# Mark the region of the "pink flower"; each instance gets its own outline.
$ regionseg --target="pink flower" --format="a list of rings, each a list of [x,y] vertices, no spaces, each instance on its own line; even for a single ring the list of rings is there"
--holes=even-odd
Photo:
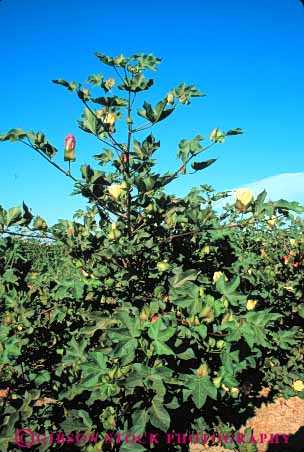
[[[158,320],[158,316],[156,315],[151,318],[151,323],[153,323],[157,321]]]
[[[64,141],[65,141],[66,145],[66,150],[74,150],[75,146],[76,143],[75,138],[72,134],[68,134]]]

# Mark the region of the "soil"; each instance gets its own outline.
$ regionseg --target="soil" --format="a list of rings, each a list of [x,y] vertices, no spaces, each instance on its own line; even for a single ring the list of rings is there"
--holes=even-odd
[[[248,420],[245,427],[252,428],[254,436],[258,442],[262,433],[268,435],[276,433],[289,435],[287,446],[284,442],[284,438],[281,436],[279,444],[269,444],[269,441],[265,440],[264,444],[257,443],[257,448],[258,452],[304,452],[304,401],[298,397],[293,397],[288,400],[279,397],[275,402],[267,404],[263,403],[260,408],[255,409],[255,416]],[[224,452],[228,450],[219,446],[209,446],[197,445],[191,445],[190,452]],[[244,426],[240,431],[241,433],[244,429]]]

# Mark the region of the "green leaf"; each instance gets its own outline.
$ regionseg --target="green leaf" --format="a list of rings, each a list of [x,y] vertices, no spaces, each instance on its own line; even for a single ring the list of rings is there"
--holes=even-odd
[[[15,129],[10,129],[7,133],[0,135],[0,141],[8,141],[15,142],[27,137],[27,133],[22,129],[21,128],[17,128]]]
[[[225,295],[225,296],[234,294],[237,288],[239,287],[240,283],[240,278],[237,274],[230,282],[227,283],[223,274],[219,279],[216,283],[216,287],[219,292],[223,295]]]
[[[7,226],[11,226],[17,223],[23,218],[22,215],[21,209],[18,207],[13,207],[7,211],[6,218],[6,224]]]
[[[195,357],[195,356],[194,352],[192,348],[188,348],[187,350],[181,353],[177,354],[177,357],[181,359],[186,360],[194,359]]]
[[[95,115],[87,108],[85,108],[82,116],[83,120],[79,122],[79,127],[83,130],[92,134],[96,135],[102,131],[100,127],[101,123]]]
[[[56,79],[51,81],[55,84],[57,84],[66,87],[68,90],[73,92],[77,91],[79,85],[75,82],[74,81],[70,82],[68,82],[63,79]]]
[[[284,350],[289,350],[292,346],[296,346],[298,342],[297,342],[296,338],[297,332],[296,330],[287,330],[283,331],[278,331],[278,332],[274,334],[274,337],[279,343],[280,348]]]
[[[208,396],[215,400],[217,396],[217,389],[210,380],[209,376],[202,377],[194,376],[191,376],[190,382],[186,385],[191,389],[193,401],[198,409],[202,408],[205,403]]]
[[[91,98],[92,102],[109,107],[122,107],[128,105],[128,101],[125,99],[118,97],[99,97],[97,98]]]
[[[236,129],[232,129],[226,132],[227,137],[228,136],[235,135],[243,134],[244,132],[243,130],[239,128],[234,128]]]
[[[133,424],[129,432],[136,435],[145,432],[146,426],[149,420],[149,415],[148,410],[142,409],[138,410],[135,410],[132,415],[132,422]]]
[[[74,336],[72,338],[68,345],[69,345],[64,356],[62,361],[65,365],[70,366],[77,365],[77,363],[81,363],[81,362],[85,361],[85,356],[84,352],[86,348],[87,344],[87,340],[83,338],[81,340],[79,344],[76,340]]]
[[[200,338],[204,340],[207,336],[207,326],[202,324],[201,325],[193,327],[193,331],[198,333],[200,337]]]
[[[136,442],[132,443],[123,442],[119,450],[121,451],[119,452],[143,452],[149,450],[142,445]]]
[[[304,206],[301,205],[297,202],[291,202],[281,199],[273,203],[273,207],[280,212],[289,211],[289,210],[293,211],[297,213],[303,213],[304,211]]]
[[[183,163],[185,164],[188,160],[190,156],[196,155],[204,150],[200,143],[203,139],[203,137],[199,135],[198,135],[192,140],[186,140],[184,139],[180,141],[179,146],[179,150],[177,154],[177,157],[182,159]]]
[[[199,273],[197,270],[191,269],[184,271],[183,272],[182,267],[178,267],[178,268],[175,272],[175,276],[171,277],[169,281],[172,288],[178,288],[182,286],[188,281],[192,281],[196,280]]]
[[[166,110],[167,102],[167,101],[168,100],[164,99],[158,103],[153,109],[149,103],[145,102],[144,102],[142,110],[137,110],[137,114],[142,117],[149,120],[151,123],[155,123],[159,122],[169,116],[174,110],[174,108],[167,108]]]
[[[217,159],[210,159],[210,160],[199,162],[193,162],[191,165],[194,170],[197,171],[204,169],[216,162]]]
[[[119,67],[125,67],[128,61],[128,59],[122,54],[117,57],[110,57],[98,52],[95,52],[95,54],[100,61],[105,64],[112,67],[118,66]]]
[[[195,315],[199,313],[202,309],[202,300],[199,294],[199,287],[193,283],[188,281],[180,288],[170,290],[170,298],[173,304],[186,309],[189,315]]]
[[[101,352],[95,351],[97,352],[92,352],[88,355],[89,361],[81,364],[80,367],[82,371],[82,386],[86,388],[92,388],[101,383],[102,376],[108,373],[107,364],[106,365],[107,360],[104,354]]]
[[[165,408],[163,404],[163,400],[157,396],[155,396],[152,400],[152,404],[150,410],[149,409],[150,421],[151,423],[154,427],[159,429],[164,432],[168,432],[170,425],[170,417],[168,412]]]
[[[93,74],[95,75],[90,75],[87,79],[86,83],[89,83],[96,87],[97,86],[101,87],[103,83],[104,77],[102,74]]]
[[[264,210],[265,208],[264,204],[267,194],[266,190],[263,190],[257,197],[252,206],[253,210],[255,216],[260,216]]]
[[[145,79],[144,74],[140,73],[130,79],[124,79],[124,84],[118,86],[118,89],[126,91],[135,92],[140,92],[146,90],[147,90],[152,86],[154,82],[153,79]]]
[[[117,325],[117,320],[109,318],[110,317],[105,317],[103,313],[98,311],[96,312],[90,312],[87,316],[87,320],[93,324],[85,326],[80,330],[82,334],[87,335],[85,336],[92,337],[96,332],[97,331],[104,331],[108,329],[113,325]]]
[[[147,54],[139,53],[141,54],[136,54],[132,55],[129,59],[131,61],[137,61],[141,69],[148,69],[152,71],[156,71],[157,70],[157,66],[155,66],[161,62],[161,58],[155,57],[151,54]]]
[[[165,342],[169,340],[174,334],[175,332],[175,328],[171,327],[166,327],[164,323],[163,323],[161,319],[159,319],[153,323],[149,326],[148,334],[151,339],[155,340],[159,340]]]

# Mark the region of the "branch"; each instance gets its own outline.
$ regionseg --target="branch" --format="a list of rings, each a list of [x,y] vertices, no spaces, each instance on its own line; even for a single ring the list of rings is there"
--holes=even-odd
[[[126,170],[126,168],[124,162],[119,153],[119,151],[124,152],[122,145],[121,145],[114,139],[112,134],[108,131],[107,132],[112,142],[110,143],[106,141],[99,137],[99,135],[95,133],[94,134],[97,138],[97,139],[108,146],[112,147],[115,151],[117,155],[118,159],[122,164],[125,170]],[[82,101],[86,107],[95,118],[99,121],[101,121],[101,122],[104,127],[104,124],[100,117],[99,119],[96,114],[84,99],[82,99]],[[118,147],[119,149],[116,148]]]
[[[0,233],[2,234],[6,234],[16,236],[26,237],[29,238],[33,238],[38,239],[36,238],[43,239],[47,239],[55,241],[56,239],[52,236],[47,235],[45,234],[42,236],[38,236],[34,234],[30,234],[18,232],[8,231],[10,230],[5,230]]]
[[[93,202],[95,202],[102,211],[108,221],[110,221],[110,219],[108,215],[97,196],[90,190],[80,181],[75,178],[75,177],[71,175],[69,171],[66,171],[56,163],[53,161],[48,157],[38,148],[31,143],[27,143],[26,141],[22,140],[20,140],[20,142],[33,149],[42,157],[49,163],[57,169],[62,173],[73,180],[75,182],[79,183],[81,187],[87,190],[89,190],[90,193],[93,198]]]
[[[192,230],[194,231],[189,231],[182,233],[173,235],[167,238],[160,241],[158,242],[161,243],[173,240],[177,238],[179,238],[195,234],[198,234],[204,231],[215,230],[223,230],[237,228],[243,228],[247,226],[248,226],[248,220],[246,220],[241,223],[232,223],[230,224],[217,227],[208,226],[198,229],[199,228]],[[268,220],[264,219],[266,220],[260,220],[260,223],[267,223]],[[281,214],[276,217],[279,218],[285,216]],[[257,221],[256,219],[255,222]]]
[[[131,189],[129,185],[128,187],[127,208],[127,213],[128,231],[129,239],[131,236],[131,204],[132,200],[131,195]],[[130,155],[131,139],[132,133],[131,124],[128,124],[128,131],[127,148],[126,152],[127,158],[127,174],[129,177],[130,171],[130,165],[129,161]],[[130,117],[131,113],[131,94],[129,90],[128,95],[128,118]]]
[[[72,176],[69,171],[64,170],[62,167],[53,161],[37,147],[31,143],[30,144],[23,140],[20,140],[20,142],[21,142],[27,146],[32,148],[33,149],[46,160],[53,166],[61,172],[68,177],[69,177],[74,181],[76,182],[78,180]]]

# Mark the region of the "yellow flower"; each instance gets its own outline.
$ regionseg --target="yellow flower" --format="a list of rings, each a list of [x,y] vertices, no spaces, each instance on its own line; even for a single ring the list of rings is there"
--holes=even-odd
[[[247,310],[254,310],[256,306],[257,302],[258,301],[254,300],[249,299],[247,302],[246,307]]]
[[[291,246],[295,246],[296,244],[296,240],[294,239],[290,239],[290,242]]]
[[[108,188],[109,193],[116,202],[122,193],[125,187],[126,186],[122,183],[120,184],[113,184]]]
[[[292,386],[293,390],[299,392],[304,391],[304,382],[301,380],[297,380],[293,382]]]
[[[244,207],[248,207],[251,203],[253,199],[253,193],[250,189],[242,188],[237,190],[236,191],[236,198]]]
[[[227,392],[229,391],[229,388],[224,384],[221,385],[221,386],[224,391]]]

